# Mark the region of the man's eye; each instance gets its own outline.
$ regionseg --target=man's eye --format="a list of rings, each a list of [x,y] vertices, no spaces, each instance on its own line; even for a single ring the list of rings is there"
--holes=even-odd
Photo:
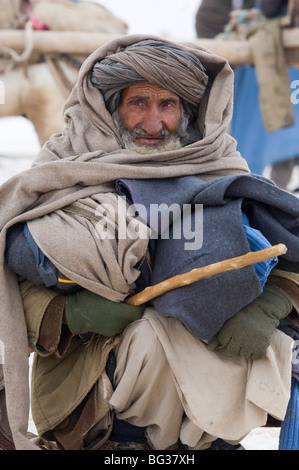
[[[171,107],[175,106],[174,105],[173,101],[165,101],[162,105],[162,107],[166,108]]]
[[[134,100],[136,101],[132,101],[131,104],[138,107],[142,106],[144,103],[140,100]]]

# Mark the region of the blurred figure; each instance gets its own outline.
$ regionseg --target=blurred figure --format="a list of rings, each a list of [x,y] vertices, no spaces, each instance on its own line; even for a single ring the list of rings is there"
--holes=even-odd
[[[272,180],[276,182],[281,188],[286,189],[291,179],[293,172],[295,168],[299,163],[299,157],[296,156],[288,159],[272,164],[270,176]],[[265,17],[269,18],[273,18],[285,16],[287,14],[288,8],[289,0],[260,0],[260,7],[261,11]]]
[[[231,132],[238,142],[238,148],[247,160],[252,173],[262,174],[266,167],[271,167],[271,178],[279,187],[289,190],[296,165],[298,165],[298,133],[295,125],[299,118],[299,111],[298,106],[290,106],[290,82],[298,79],[298,71],[295,67],[287,69],[286,64],[276,56],[276,62],[277,70],[270,74],[271,81],[257,76],[257,66],[239,67],[235,68],[235,83],[234,112],[232,121]],[[293,11],[291,11],[288,0],[261,0],[257,1],[227,0],[203,0],[196,15],[196,29],[198,37],[213,38],[219,35],[223,39],[236,39],[236,34],[226,34],[232,21],[233,10],[255,8],[260,10],[264,18],[263,24],[276,26],[276,38],[279,42],[279,24],[284,15],[289,15],[288,20],[290,24],[296,24],[296,1],[292,3]],[[265,38],[270,38],[269,42],[256,40],[255,55],[261,55],[262,48],[273,47],[275,40],[268,35],[272,34],[269,30],[264,32]],[[272,66],[267,64],[267,60],[260,59],[261,67]],[[269,71],[259,69],[259,73],[269,73]],[[246,28],[244,28],[244,40],[246,37]],[[274,83],[276,73],[277,88]],[[266,86],[260,85],[262,80]],[[281,45],[280,50],[284,53]],[[279,75],[277,71],[279,67]]]
[[[255,0],[202,0],[201,4],[196,15],[196,27],[197,37],[202,38],[213,38],[224,31],[225,26],[229,21],[229,16],[231,11],[237,9],[249,9],[253,8],[255,4]]]
[[[277,17],[286,15],[288,7],[288,0],[260,0],[259,2],[259,6],[263,14],[264,15],[269,18]]]

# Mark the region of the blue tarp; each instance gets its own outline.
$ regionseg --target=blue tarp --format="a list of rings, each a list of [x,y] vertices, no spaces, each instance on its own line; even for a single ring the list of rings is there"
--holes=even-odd
[[[295,124],[294,126],[279,130],[271,134],[267,133],[264,123],[259,103],[259,89],[257,84],[256,71],[254,67],[248,67],[235,68],[234,107],[234,111],[231,128],[231,133],[238,143],[238,149],[243,157],[247,160],[252,173],[261,174],[267,165],[271,165],[275,163],[294,158],[299,155],[299,104],[293,104]],[[295,88],[291,90],[291,83],[296,80],[299,80],[299,69],[289,68],[290,84],[290,100],[292,94],[298,101],[299,95],[299,82]]]

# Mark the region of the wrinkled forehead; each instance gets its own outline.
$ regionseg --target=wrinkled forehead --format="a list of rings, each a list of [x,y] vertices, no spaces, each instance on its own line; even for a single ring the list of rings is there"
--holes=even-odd
[[[131,85],[124,89],[121,93],[121,103],[127,100],[142,99],[146,100],[165,101],[171,101],[179,103],[181,99],[177,94],[158,85],[153,83],[147,82],[141,82]]]

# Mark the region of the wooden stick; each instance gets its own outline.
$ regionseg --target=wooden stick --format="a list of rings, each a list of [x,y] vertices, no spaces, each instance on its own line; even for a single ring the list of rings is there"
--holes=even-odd
[[[87,56],[93,52],[96,48],[113,39],[119,38],[119,34],[107,34],[71,31],[32,31],[33,45],[33,51],[39,53],[61,53]],[[236,41],[238,40],[203,39],[195,38],[192,42],[209,50],[214,53],[227,59],[231,65],[249,65],[253,63],[253,60],[249,41],[245,40]],[[7,47],[15,50],[21,52],[25,49],[26,39],[26,34],[24,30],[0,30],[0,47]],[[284,48],[288,51],[299,50],[299,28],[283,28],[282,32]]]
[[[169,291],[192,283],[204,279],[211,277],[217,274],[239,269],[254,264],[265,261],[274,257],[282,255],[287,252],[287,247],[283,244],[279,244],[256,252],[250,252],[244,255],[214,263],[201,268],[194,269],[186,273],[175,276],[153,286],[149,286],[139,293],[127,298],[124,302],[130,305],[136,306],[140,305]]]
[[[51,53],[70,54],[87,56],[100,46],[111,40],[115,39],[121,35],[117,34],[111,34],[68,31],[32,31],[33,45],[33,51],[39,53]],[[11,48],[17,51],[23,51],[26,44],[26,34],[24,30],[0,30],[0,47],[6,47]]]

